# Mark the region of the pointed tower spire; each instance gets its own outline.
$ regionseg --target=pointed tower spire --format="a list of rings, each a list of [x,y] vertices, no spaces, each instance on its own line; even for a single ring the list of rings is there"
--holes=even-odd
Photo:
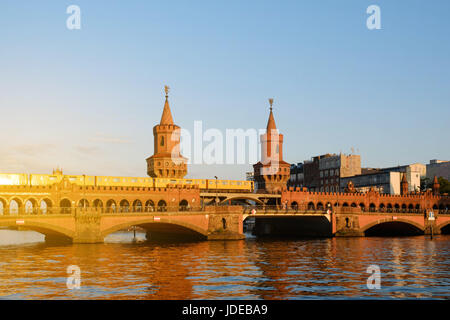
[[[439,193],[440,185],[438,181],[437,177],[435,174],[433,183],[432,188],[433,194],[438,195]]]
[[[173,120],[169,104],[168,100],[169,86],[165,85],[165,91],[166,95],[165,96],[166,98],[164,107],[160,123],[160,125],[165,125],[169,124],[173,125]]]
[[[408,184],[406,176],[406,173],[404,173],[401,181],[401,195],[406,195],[408,194],[408,190],[409,190]]]
[[[270,134],[274,131],[271,130],[277,130],[273,114],[272,110],[273,102],[274,101],[273,98],[269,98],[270,110],[270,112],[268,121],[267,125],[267,129],[266,129],[268,134]]]
[[[180,127],[174,124],[168,100],[169,87],[165,86],[165,94],[166,99],[160,123],[153,127],[154,145],[153,155],[146,159],[147,163],[147,173],[150,177],[163,178],[175,178],[182,179],[187,173],[187,158],[183,157],[180,152],[180,144],[181,138]]]

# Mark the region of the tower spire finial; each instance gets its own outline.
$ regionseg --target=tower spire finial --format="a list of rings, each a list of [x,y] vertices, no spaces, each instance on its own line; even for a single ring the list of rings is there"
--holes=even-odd
[[[269,100],[270,108],[271,113],[272,111],[272,107],[274,99],[272,98],[267,99]]]
[[[170,88],[169,86],[165,85],[164,88],[166,96],[167,99],[168,97],[168,95]]]

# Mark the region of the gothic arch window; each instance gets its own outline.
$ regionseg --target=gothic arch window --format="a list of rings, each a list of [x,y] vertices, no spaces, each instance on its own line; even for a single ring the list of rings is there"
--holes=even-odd
[[[162,136],[160,142],[161,140],[160,145],[160,146],[164,146],[164,136]]]

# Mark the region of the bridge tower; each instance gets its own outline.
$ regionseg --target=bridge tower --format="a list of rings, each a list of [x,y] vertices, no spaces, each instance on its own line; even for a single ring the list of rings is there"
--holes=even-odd
[[[438,181],[437,176],[434,176],[434,182],[433,180],[432,190],[434,195],[439,195],[439,193],[440,185]]]
[[[401,195],[407,195],[408,193],[408,183],[406,177],[406,173],[404,173],[401,182]]]
[[[254,176],[256,189],[266,191],[270,193],[280,193],[287,185],[290,174],[290,164],[284,161],[283,160],[283,135],[278,132],[275,122],[272,109],[273,99],[269,99],[270,107],[270,112],[266,130],[266,132],[260,136],[261,146],[261,161],[253,165],[254,169]]]
[[[150,177],[161,178],[183,178],[187,173],[187,159],[180,154],[180,127],[174,124],[168,100],[169,87],[165,85],[165,103],[161,119],[159,125],[154,126],[153,130],[154,140],[154,154],[150,157],[146,159],[147,163],[147,173]]]

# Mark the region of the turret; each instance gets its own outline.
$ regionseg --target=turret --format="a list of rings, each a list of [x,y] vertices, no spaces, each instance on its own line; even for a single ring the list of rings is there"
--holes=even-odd
[[[406,173],[404,173],[401,182],[401,195],[407,195],[408,193],[408,183],[406,177]]]
[[[256,184],[256,189],[263,190],[273,193],[281,192],[282,189],[286,187],[290,174],[290,164],[283,160],[283,135],[279,133],[276,126],[272,109],[273,99],[269,99],[270,108],[270,112],[265,133],[260,136],[261,146],[261,161],[254,165],[254,177]]]
[[[440,185],[438,181],[437,176],[434,176],[434,182],[433,180],[432,190],[434,195],[439,195],[439,193]]]
[[[150,157],[146,159],[147,163],[147,174],[152,177],[165,178],[183,178],[187,173],[187,159],[180,154],[180,127],[174,124],[169,104],[168,97],[169,87],[165,85],[165,102],[160,122],[161,123],[153,128],[154,142],[154,154]]]

